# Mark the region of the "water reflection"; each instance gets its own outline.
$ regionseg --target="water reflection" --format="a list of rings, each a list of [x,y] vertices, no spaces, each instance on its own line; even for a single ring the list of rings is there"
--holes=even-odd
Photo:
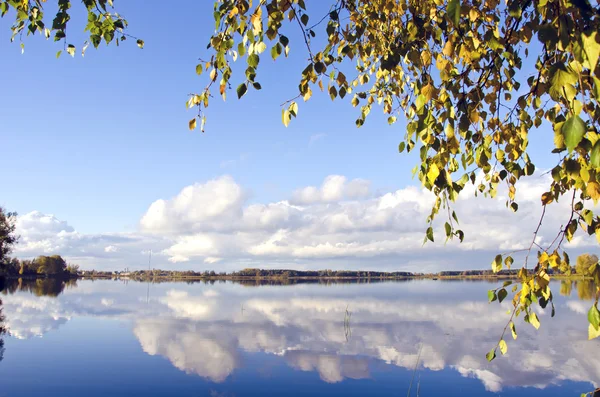
[[[577,293],[577,297],[581,300],[594,300],[596,295],[596,287],[594,283],[590,281],[586,280],[574,281],[566,280],[562,280],[560,290],[561,295],[565,296],[570,297],[572,293],[573,286],[575,286]]]
[[[509,342],[509,355],[488,363],[483,355],[495,342],[507,319],[506,312],[511,304],[489,305],[485,300],[486,283],[472,283],[429,281],[324,287],[319,285],[297,285],[293,287],[246,288],[232,283],[217,283],[213,285],[153,284],[147,300],[145,284],[110,281],[96,282],[80,281],[78,285],[37,280],[33,283],[22,280],[6,287],[5,312],[11,335],[23,340],[59,329],[72,318],[83,316],[117,319],[130,324],[133,334],[146,354],[167,359],[175,368],[219,384],[246,366],[251,355],[266,354],[291,370],[317,373],[322,381],[333,384],[348,379],[371,379],[382,365],[411,373],[417,362],[419,371],[448,371],[458,377],[475,378],[491,393],[518,387],[545,388],[568,381],[587,382],[595,387],[600,383],[600,343],[587,341],[586,314],[593,286],[585,282],[561,282],[560,289],[562,296],[556,300],[557,315],[553,320],[544,309],[537,312],[543,324],[539,331],[521,322],[517,322],[518,340]],[[353,314],[347,325],[347,309]]]
[[[4,354],[4,342],[3,337],[6,332],[5,328],[4,327],[4,318],[2,305],[2,301],[0,298],[0,361],[2,361]]]

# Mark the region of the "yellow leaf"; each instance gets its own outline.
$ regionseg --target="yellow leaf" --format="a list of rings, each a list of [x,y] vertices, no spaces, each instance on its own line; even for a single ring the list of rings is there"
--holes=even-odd
[[[529,315],[529,322],[537,329],[539,329],[540,325],[539,319],[538,319],[537,315],[533,312],[532,311]]]
[[[429,84],[428,84],[422,88],[421,91],[422,95],[426,98],[427,102],[431,100],[436,94],[436,90],[437,91],[433,85]]]
[[[287,127],[288,126],[291,119],[291,115],[289,111],[284,109],[282,109],[282,121],[285,127]]]
[[[588,326],[588,339],[591,340],[596,338],[600,336],[600,327],[596,330],[591,323]]]
[[[548,259],[549,264],[551,268],[557,268],[559,265],[560,267],[561,259],[557,252],[554,252]]]
[[[427,174],[427,178],[432,185],[440,174],[440,171],[438,167],[434,162],[429,168],[429,170]]]
[[[500,339],[499,346],[500,350],[503,355],[506,354],[507,350],[507,346],[506,342],[502,339],[501,341]]]
[[[554,197],[552,193],[551,192],[547,192],[542,194],[541,199],[543,205],[550,204],[554,199]]]
[[[539,276],[537,281],[541,288],[544,289],[548,286],[550,279],[548,274],[544,271],[542,271]]]
[[[594,181],[588,183],[586,188],[586,192],[593,200],[595,205],[596,204],[597,204],[598,199],[600,199],[600,184]]]
[[[510,324],[510,328],[512,333],[513,339],[517,340],[517,335],[514,323],[511,320]]]
[[[521,304],[525,304],[527,299],[529,295],[530,289],[528,285],[527,284],[523,284],[522,291],[521,290],[520,300]]]
[[[197,122],[195,117],[194,119],[190,120],[189,123],[189,128],[190,130],[194,130],[196,128],[196,124]]]
[[[305,101],[309,100],[312,95],[312,91],[309,86],[303,96],[304,101]]]

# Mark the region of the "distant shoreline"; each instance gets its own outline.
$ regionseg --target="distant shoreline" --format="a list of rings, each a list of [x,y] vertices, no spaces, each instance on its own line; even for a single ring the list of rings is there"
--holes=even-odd
[[[210,276],[200,275],[183,275],[179,276],[173,275],[125,275],[100,273],[91,275],[70,275],[66,276],[42,275],[10,275],[0,276],[0,278],[4,277],[8,280],[23,279],[59,279],[63,280],[76,279],[86,280],[105,279],[141,281],[160,281],[164,282],[173,281],[273,281],[281,282],[292,281],[396,281],[421,280],[503,280],[518,279],[517,274],[492,274],[470,275],[417,275],[389,276],[385,275],[381,276],[290,276],[286,277],[278,275],[272,276],[253,276],[219,275]],[[556,274],[551,276],[558,280],[588,280],[592,278],[579,275],[568,275]]]

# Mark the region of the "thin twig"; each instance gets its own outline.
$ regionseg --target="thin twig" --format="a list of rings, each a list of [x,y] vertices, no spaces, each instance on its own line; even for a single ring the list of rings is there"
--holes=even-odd
[[[407,397],[410,397],[412,385],[417,369],[420,359],[421,352],[423,345],[421,342],[419,349],[417,358],[414,369],[413,368],[413,373],[409,387],[407,395]],[[418,390],[417,393],[418,395]]]

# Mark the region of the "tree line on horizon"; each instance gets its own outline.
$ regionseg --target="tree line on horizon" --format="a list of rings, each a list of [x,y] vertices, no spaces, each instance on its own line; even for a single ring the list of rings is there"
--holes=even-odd
[[[79,265],[67,264],[66,260],[59,255],[46,256],[42,255],[32,259],[7,258],[0,262],[0,275],[11,276],[40,276],[40,275],[52,277],[68,277],[77,276],[79,269]]]

